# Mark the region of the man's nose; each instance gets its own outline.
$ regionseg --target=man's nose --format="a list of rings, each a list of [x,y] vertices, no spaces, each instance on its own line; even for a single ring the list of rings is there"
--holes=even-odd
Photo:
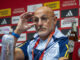
[[[39,18],[38,25],[42,25],[42,20],[40,19]]]

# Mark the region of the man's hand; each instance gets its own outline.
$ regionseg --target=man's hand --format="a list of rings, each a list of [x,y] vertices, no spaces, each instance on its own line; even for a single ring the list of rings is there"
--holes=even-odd
[[[25,12],[27,13],[24,13],[20,15],[20,19],[16,28],[14,32],[18,34],[22,34],[21,33],[26,31],[26,30],[30,28],[34,25],[36,24],[34,23],[33,23],[29,25],[28,22],[29,19],[32,18],[33,14],[31,13]]]
[[[25,56],[24,58],[24,54],[23,51],[19,48],[15,48],[15,51],[14,60],[24,60]]]
[[[30,28],[34,25],[35,25],[35,23],[29,24],[28,25],[28,20],[30,20],[33,16],[33,14],[31,13],[25,12],[27,13],[24,13],[20,15],[20,19],[16,28],[14,32],[18,34],[22,34],[21,33],[26,31],[26,30]],[[15,48],[14,51],[15,51],[14,58],[15,56],[15,60],[24,60],[24,55],[23,51],[19,48]],[[17,39],[18,38],[14,37],[15,38],[14,42],[15,40],[14,45],[15,47],[17,40]]]
[[[68,58],[66,57],[63,57],[59,58],[59,60],[68,60]]]

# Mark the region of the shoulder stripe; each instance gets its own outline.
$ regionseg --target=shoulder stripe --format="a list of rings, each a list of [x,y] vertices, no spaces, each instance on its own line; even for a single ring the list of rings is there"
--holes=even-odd
[[[24,42],[20,44],[16,47],[21,47],[25,44],[27,43],[25,42]]]
[[[64,57],[68,57],[69,55],[68,51],[69,49],[68,45],[66,44],[67,49]]]

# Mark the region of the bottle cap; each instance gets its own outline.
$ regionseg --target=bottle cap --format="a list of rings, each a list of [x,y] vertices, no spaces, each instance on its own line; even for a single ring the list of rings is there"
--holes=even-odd
[[[3,34],[10,34],[8,33],[13,31],[10,26],[6,26],[6,27],[1,30],[3,30]]]

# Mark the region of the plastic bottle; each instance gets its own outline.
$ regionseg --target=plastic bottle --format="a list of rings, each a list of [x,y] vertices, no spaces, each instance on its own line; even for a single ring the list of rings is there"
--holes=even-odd
[[[3,34],[2,41],[2,45],[1,56],[1,60],[14,60],[14,37],[10,34],[8,33],[10,32],[6,32],[4,36]],[[11,32],[11,29],[8,30]]]

